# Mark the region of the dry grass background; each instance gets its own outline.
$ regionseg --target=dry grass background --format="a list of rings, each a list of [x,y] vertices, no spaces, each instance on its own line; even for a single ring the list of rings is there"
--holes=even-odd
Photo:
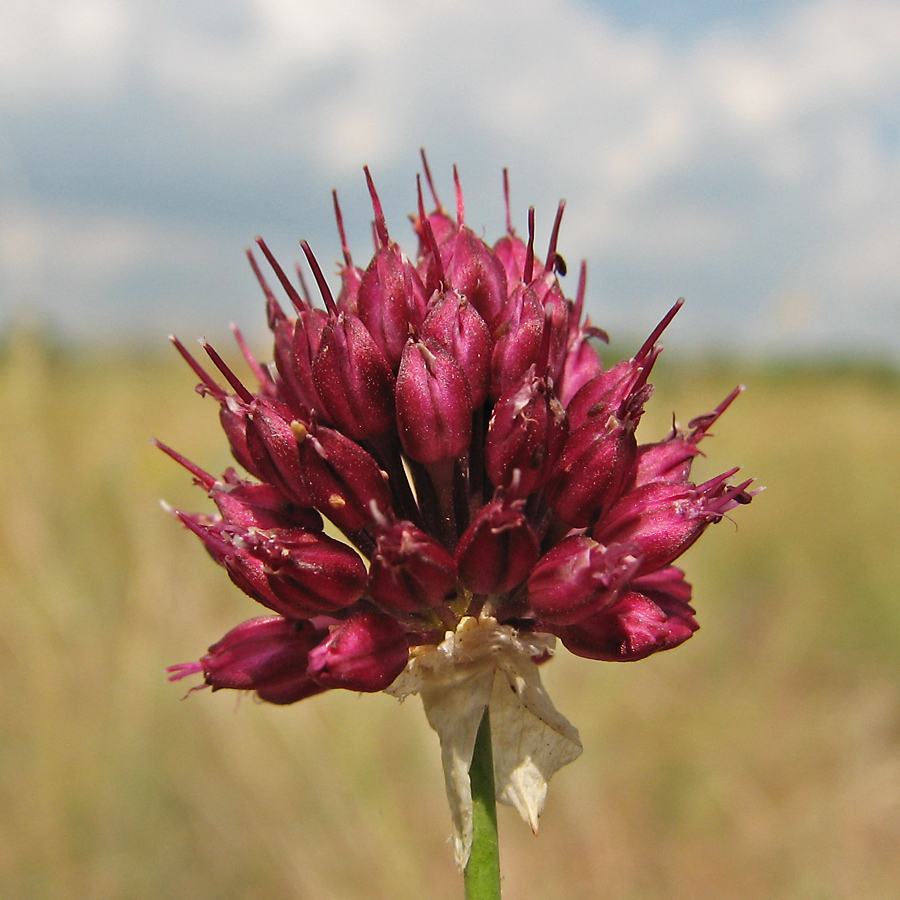
[[[452,862],[437,745],[417,702],[334,692],[288,708],[269,707],[228,692],[195,694],[182,702],[183,686],[164,682],[164,666],[196,657],[228,628],[258,611],[157,504],[157,498],[200,509],[205,501],[186,475],[147,442],[156,435],[215,472],[229,464],[212,403],[192,394],[192,375],[174,358],[102,351],[73,357],[19,335],[0,357],[0,465],[4,482],[0,537],[0,896],[25,899],[154,900],[456,898],[463,892]],[[508,810],[500,810],[505,898],[832,900],[896,898],[900,881],[900,465],[900,376],[864,367],[769,368],[663,362],[642,432],[645,440],[664,433],[673,410],[684,420],[711,408],[740,379],[751,385],[705,444],[707,477],[735,463],[769,487],[756,503],[716,527],[685,558],[701,619],[702,631],[683,648],[633,665],[596,664],[561,653],[543,672],[556,704],[581,729],[585,755],[555,778],[538,839]]]

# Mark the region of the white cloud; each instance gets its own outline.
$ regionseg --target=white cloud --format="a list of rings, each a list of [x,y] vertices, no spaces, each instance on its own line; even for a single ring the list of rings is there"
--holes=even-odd
[[[460,161],[473,218],[499,202],[499,165],[511,166],[515,202],[535,201],[546,229],[559,194],[569,198],[564,237],[570,256],[588,255],[602,275],[591,280],[601,294],[661,296],[694,289],[701,307],[721,295],[740,295],[743,316],[763,316],[777,297],[815,295],[837,335],[844,309],[866,310],[873,330],[900,286],[896,251],[900,202],[900,5],[894,0],[817,0],[748,31],[710,29],[678,47],[653,32],[629,33],[573,0],[443,0],[220,0],[174,3],[140,0],[15,0],[0,14],[0,109],[41,116],[42,104],[98,105],[118,93],[126,107],[154,98],[163,129],[158,154],[196,185],[253,159],[253,170],[322,181],[321,211],[332,183],[360,183],[358,168],[368,162],[392,186],[401,156],[406,167],[424,142],[439,165]],[[148,213],[120,207],[104,226],[98,221],[70,238],[84,244],[83,261],[108,245],[119,259],[151,254],[152,240],[126,238],[162,227]],[[20,226],[59,234],[52,215],[41,225]],[[412,180],[408,176],[402,202],[410,208]],[[186,231],[193,213],[183,210]]]

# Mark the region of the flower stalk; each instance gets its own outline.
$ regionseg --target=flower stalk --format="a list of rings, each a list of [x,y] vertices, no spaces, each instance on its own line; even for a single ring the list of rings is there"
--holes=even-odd
[[[472,791],[473,815],[473,841],[470,857],[464,871],[465,900],[501,900],[499,848],[491,731],[489,708],[485,708],[479,727],[469,772]]]

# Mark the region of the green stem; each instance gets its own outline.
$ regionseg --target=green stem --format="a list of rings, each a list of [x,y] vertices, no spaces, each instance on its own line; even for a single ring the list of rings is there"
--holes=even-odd
[[[464,875],[466,900],[501,900],[500,884],[499,848],[489,710],[485,709],[478,731],[471,765],[469,770],[473,800],[473,822],[474,830],[472,850]]]

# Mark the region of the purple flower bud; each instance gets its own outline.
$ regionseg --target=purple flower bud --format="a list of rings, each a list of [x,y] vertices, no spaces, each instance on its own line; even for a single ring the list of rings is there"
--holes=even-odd
[[[366,440],[386,432],[394,426],[394,377],[384,357],[360,319],[353,315],[341,313],[330,317],[325,327],[313,364],[313,379],[329,420],[346,435],[356,441]]]
[[[425,288],[409,260],[394,244],[378,251],[362,279],[358,294],[358,308],[360,317],[393,370],[398,367],[404,346],[411,332],[419,327],[424,318],[427,300]]]
[[[356,602],[363,595],[367,582],[366,569],[358,554],[348,545],[323,534],[275,530],[246,537],[249,553],[264,562],[268,586],[280,603],[279,611],[293,618],[306,618],[342,610]]]
[[[538,293],[542,302],[545,320],[542,338],[542,342],[548,346],[541,352],[546,354],[546,367],[548,375],[554,384],[561,382],[569,345],[569,321],[571,304],[563,295],[555,275],[553,274],[551,284],[541,298],[540,289]],[[545,275],[540,281],[545,282],[549,276]]]
[[[489,326],[493,327],[500,320],[507,294],[506,274],[500,261],[483,241],[464,225],[460,225],[454,234],[441,244],[440,253],[444,271],[451,287],[466,297]]]
[[[683,573],[673,567],[650,576],[634,581],[612,606],[572,625],[555,628],[555,632],[570,651],[585,658],[612,661],[633,661],[642,659],[654,653],[672,648],[684,642],[698,629],[693,608],[689,605],[690,587],[683,579]]]
[[[248,620],[235,627],[211,647],[198,663],[187,663],[169,667],[170,680],[177,680],[192,674],[202,672],[206,683],[215,691],[220,689],[255,690],[261,698],[273,703],[284,704],[292,703],[321,692],[327,688],[308,677],[307,670],[309,653],[322,639],[324,632],[307,621],[291,621],[279,616],[266,616]]]
[[[307,531],[320,531],[322,527],[322,517],[315,509],[300,507],[288,500],[283,493],[270,484],[238,481],[224,485],[218,484],[211,488],[210,494],[220,511],[225,522],[245,528],[269,529],[276,528],[297,528]]]
[[[350,533],[367,527],[374,519],[373,509],[385,513],[391,509],[391,491],[386,475],[371,456],[357,444],[337,431],[326,427],[308,428],[295,421],[294,428],[305,487],[313,505],[345,532]]]
[[[247,444],[245,409],[240,403],[233,398],[226,398],[221,404],[219,412],[219,420],[228,441],[234,459],[251,474],[259,478],[263,478],[255,463]]]
[[[418,329],[424,318],[428,295],[415,268],[400,248],[389,239],[383,213],[367,169],[366,176],[375,211],[376,233],[380,246],[362,277],[357,296],[358,314],[380,349],[392,370],[396,371],[405,345],[410,334]]]
[[[368,594],[378,606],[388,611],[417,612],[435,608],[456,594],[457,574],[454,559],[440,543],[409,522],[401,521],[379,530],[376,551],[372,559],[369,574]]]
[[[642,558],[639,574],[647,574],[672,562],[693,544],[709,524],[719,521],[726,512],[740,504],[749,503],[753,493],[745,490],[751,483],[750,479],[738,485],[728,485],[727,480],[738,470],[734,469],[698,486],[680,483],[655,482],[638,487],[624,495],[595,526],[592,537],[601,543],[634,542]]]
[[[460,539],[455,555],[461,583],[476,594],[503,594],[511,591],[525,580],[540,555],[538,541],[523,511],[524,501],[511,501],[497,499],[481,508]]]
[[[492,330],[500,318],[507,296],[507,279],[502,263],[486,244],[464,223],[464,204],[457,171],[454,167],[457,202],[457,228],[445,239],[440,241],[440,261],[447,280],[451,287],[467,298]]]
[[[494,407],[485,444],[485,470],[495,487],[503,489],[510,498],[526,497],[543,486],[556,464],[563,447],[568,430],[565,412],[545,379],[538,377],[533,365],[521,383],[511,386],[502,394]]]
[[[358,613],[336,626],[325,640],[310,652],[308,674],[325,688],[337,688],[365,692],[381,691],[390,685],[404,669],[408,660],[408,646],[405,630],[396,619],[382,613],[367,610]]]
[[[491,362],[491,395],[495,400],[512,385],[518,384],[530,367],[539,361],[544,327],[544,310],[533,289],[520,285],[511,294],[503,309],[503,313],[494,329],[495,342]]]
[[[437,293],[430,302],[427,314],[420,332],[421,339],[428,345],[436,344],[444,348],[457,362],[465,375],[470,391],[471,404],[474,410],[483,405],[487,397],[490,380],[490,365],[493,345],[489,329],[480,315],[464,296],[455,291]]]
[[[570,423],[573,429],[578,428],[592,421],[605,421],[610,415],[616,415],[631,393],[641,370],[632,360],[626,360],[590,379],[572,398],[566,407]]]
[[[539,560],[528,581],[528,595],[532,610],[540,620],[561,625],[572,624],[605,609],[614,603],[620,590],[638,569],[639,560],[634,554],[634,546],[619,544],[605,547],[585,536],[572,536],[563,540]]]
[[[295,428],[295,420],[290,409],[282,403],[262,398],[258,398],[245,411],[247,447],[253,462],[255,472],[261,479],[274,485],[287,497],[301,506],[315,506],[303,480]]]
[[[499,239],[494,245],[493,252],[500,261],[504,269],[508,285],[515,285],[522,281],[527,257],[527,245],[511,230],[510,232]],[[541,264],[535,258],[534,263],[538,268]]]
[[[203,487],[219,508],[222,523],[243,529],[296,528],[313,531],[322,530],[322,518],[315,509],[299,507],[286,498],[283,493],[270,484],[249,482],[239,477],[233,469],[226,470],[221,479],[217,479],[173,449],[158,441],[154,441],[155,445],[193,474],[195,483]],[[194,520],[200,528],[215,522],[207,517],[179,514],[182,519]]]
[[[421,341],[410,340],[404,348],[396,386],[397,423],[404,450],[410,458],[425,464],[460,456],[467,450],[471,436],[472,404],[467,379],[461,367],[446,350],[436,345],[427,346]]]
[[[276,365],[284,380],[292,385],[293,392],[305,410],[318,412],[324,419],[328,415],[315,383],[312,368],[328,318],[327,314],[321,309],[307,308],[300,311],[297,319],[289,359],[280,364],[276,358]]]
[[[578,528],[588,526],[616,500],[631,476],[636,450],[633,423],[627,420],[623,422],[611,417],[605,424],[589,422],[569,435],[559,460],[546,488],[547,501],[557,516],[564,522]]]

